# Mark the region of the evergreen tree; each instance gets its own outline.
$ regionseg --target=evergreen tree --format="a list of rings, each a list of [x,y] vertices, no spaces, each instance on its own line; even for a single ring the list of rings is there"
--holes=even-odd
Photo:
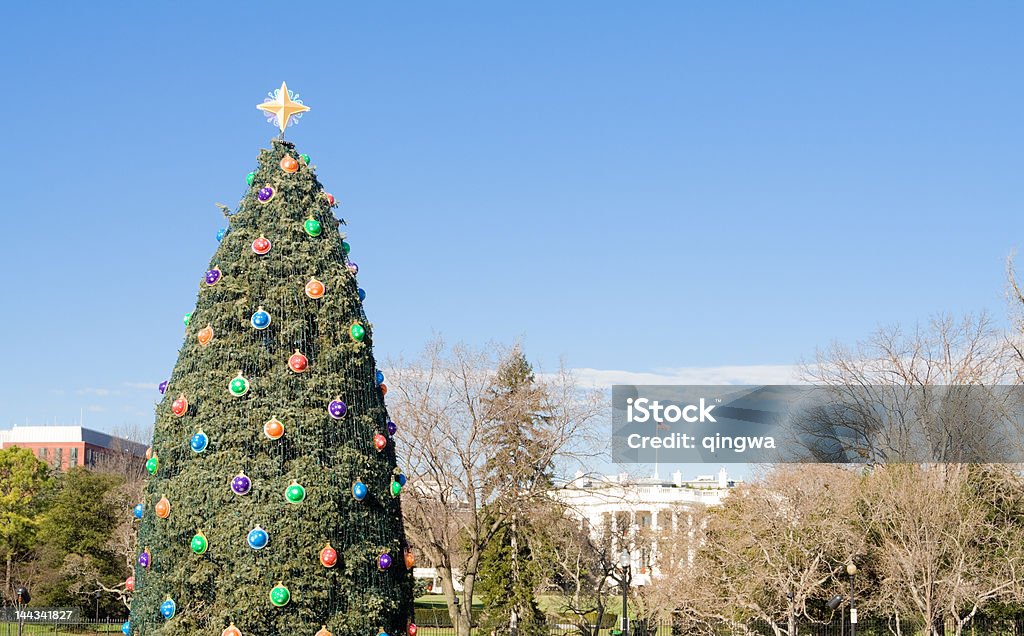
[[[39,547],[40,561],[48,575],[41,581],[35,597],[40,604],[52,606],[92,605],[94,593],[103,587],[114,586],[124,580],[124,559],[113,550],[111,536],[118,522],[117,502],[111,495],[123,482],[122,478],[112,474],[92,471],[83,467],[75,467],[57,479],[57,489],[47,510],[42,516],[39,525]],[[114,598],[102,598],[104,612],[123,612],[124,608]]]
[[[524,493],[538,492],[537,484],[550,485],[552,468],[549,454],[543,450],[544,390],[537,385],[533,368],[517,346],[499,367],[488,401],[496,422],[489,430],[496,453],[487,461],[487,471],[494,483],[494,489],[499,495],[489,506],[492,510],[505,508],[505,521],[491,539],[481,556],[479,584],[487,607],[487,626],[501,634],[538,634],[544,631],[544,617],[536,602],[535,590],[544,579],[542,550],[533,539],[540,536],[532,527],[534,517],[531,513],[543,507],[547,502],[524,497]]]
[[[405,478],[397,468],[392,424],[384,405],[384,387],[372,354],[373,331],[364,313],[356,272],[332,209],[335,199],[324,191],[305,155],[299,155],[293,144],[276,138],[247,179],[249,186],[200,283],[196,307],[186,318],[186,337],[156,416],[139,540],[129,632],[141,636],[200,634],[314,636],[324,626],[336,636],[415,633],[409,622],[412,617],[412,581],[398,495]]]

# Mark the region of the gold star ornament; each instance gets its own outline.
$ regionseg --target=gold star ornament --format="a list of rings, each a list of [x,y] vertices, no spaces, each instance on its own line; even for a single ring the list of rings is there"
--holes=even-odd
[[[286,83],[282,82],[280,89],[275,91],[262,103],[257,105],[257,108],[265,112],[270,120],[279,127],[282,134],[289,123],[290,118],[294,117],[297,119],[301,118],[301,114],[310,110],[310,108],[297,99],[298,95],[288,90]]]

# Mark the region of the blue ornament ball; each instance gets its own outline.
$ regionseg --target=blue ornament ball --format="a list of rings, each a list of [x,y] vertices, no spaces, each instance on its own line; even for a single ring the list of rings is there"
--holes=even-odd
[[[222,241],[222,240],[227,233],[227,228],[223,228],[217,231],[216,238],[218,242]]]
[[[201,429],[190,438],[190,447],[193,452],[200,453],[206,450],[209,442],[208,436]]]
[[[176,603],[171,599],[166,599],[160,606],[160,613],[164,618],[169,620],[175,615],[176,611]]]
[[[405,486],[407,482],[407,477],[403,474],[405,473],[401,473],[397,476],[396,480],[400,485],[404,487]]]
[[[128,636],[129,635],[131,630],[130,621],[126,621],[122,624],[121,629],[122,633],[126,636]]]
[[[251,321],[252,327],[259,330],[266,329],[271,323],[271,318],[270,314],[261,308],[252,314]]]
[[[133,514],[136,519],[142,519],[144,511],[144,505],[141,503],[138,504],[133,507]]]
[[[250,548],[257,550],[265,548],[269,541],[269,535],[265,530],[258,526],[250,531],[247,536],[247,542]]]
[[[375,380],[378,386],[379,385],[383,383],[384,383],[385,377],[382,371],[378,370],[376,370],[375,375]]]
[[[361,501],[365,499],[368,494],[368,490],[366,485],[362,481],[358,481],[353,484],[352,489],[353,496],[357,501]]]
[[[358,288],[357,292],[360,301],[364,301],[366,297],[366,292],[362,288]]]

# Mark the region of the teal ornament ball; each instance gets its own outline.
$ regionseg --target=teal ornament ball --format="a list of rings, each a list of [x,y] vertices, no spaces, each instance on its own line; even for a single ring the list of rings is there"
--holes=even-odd
[[[246,177],[246,181],[248,186],[252,186],[255,182],[256,174],[255,172],[249,172]]]

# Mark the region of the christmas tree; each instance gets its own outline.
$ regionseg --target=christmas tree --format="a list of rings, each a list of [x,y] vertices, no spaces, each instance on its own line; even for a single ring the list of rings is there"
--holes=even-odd
[[[412,619],[412,555],[405,541],[399,501],[405,478],[398,469],[393,438],[396,429],[385,408],[386,386],[372,354],[373,332],[363,310],[364,291],[357,287],[357,269],[332,210],[337,204],[319,183],[308,157],[282,138],[286,126],[308,109],[283,85],[260,107],[283,134],[259,154],[257,168],[247,175],[248,191],[218,238],[220,244],[200,281],[195,309],[185,316],[186,338],[157,410],[145,498],[133,513],[140,518],[139,553],[132,586],[131,615],[123,631],[141,636],[206,634],[232,636],[416,635]]]

